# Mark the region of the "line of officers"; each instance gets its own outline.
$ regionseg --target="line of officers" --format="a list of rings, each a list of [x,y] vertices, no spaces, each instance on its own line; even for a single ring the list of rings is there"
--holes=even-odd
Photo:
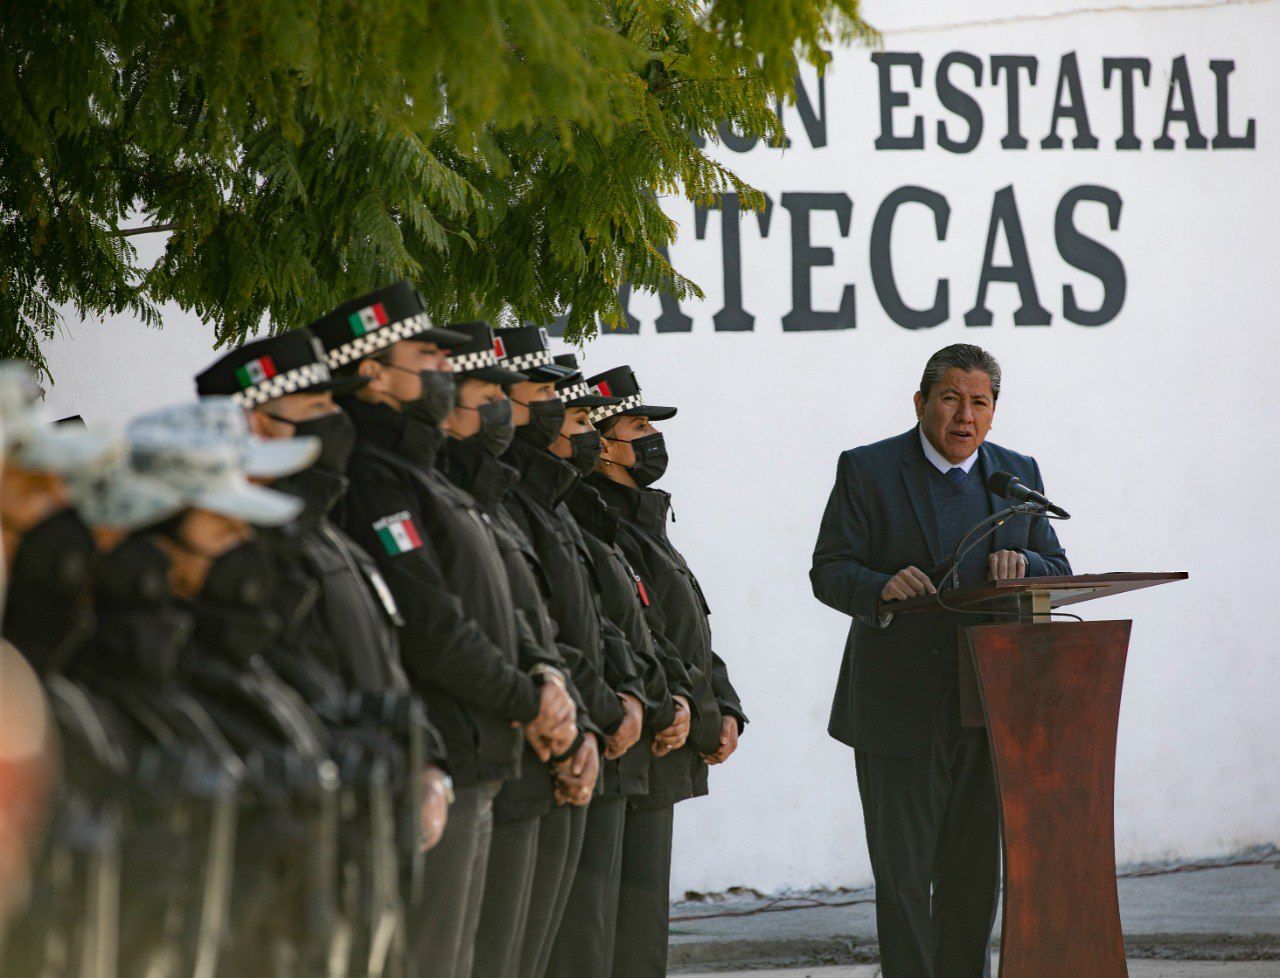
[[[9,586],[2,633],[39,674],[59,734],[62,773],[43,846],[36,851],[26,903],[0,939],[0,975],[9,978],[652,978],[665,975],[673,805],[706,792],[708,767],[731,756],[747,718],[712,641],[703,589],[667,535],[670,495],[651,486],[668,466],[663,437],[653,426],[677,409],[648,403],[628,366],[585,378],[573,354],[553,356],[543,328],[492,329],[482,321],[433,326],[415,287],[405,281],[346,303],[303,330],[251,342],[226,354],[196,378],[197,400],[133,418],[121,438],[39,423],[33,377],[13,363],[0,370],[0,421],[4,422],[3,539]]]

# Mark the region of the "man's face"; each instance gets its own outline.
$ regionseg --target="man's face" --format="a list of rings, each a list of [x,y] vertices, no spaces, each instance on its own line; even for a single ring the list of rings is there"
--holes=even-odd
[[[517,427],[529,424],[531,420],[531,414],[528,405],[537,402],[555,400],[557,396],[553,382],[544,382],[525,381],[513,385],[506,390],[512,403],[513,423]]]
[[[646,415],[623,415],[617,423],[604,436],[601,458],[625,467],[635,466],[635,453],[629,443],[634,440],[658,432]]]
[[[465,379],[458,384],[456,404],[440,428],[453,438],[464,439],[478,433],[481,426],[481,419],[478,409],[484,404],[507,399],[506,395],[499,384],[473,379]]]
[[[59,477],[47,472],[23,468],[6,461],[0,474],[0,529],[2,529],[5,566],[11,567],[18,545],[27,532],[70,504],[64,481]]]
[[[357,392],[357,396],[365,400],[388,404],[399,411],[402,404],[417,401],[422,394],[422,382],[419,374],[425,372],[451,372],[447,351],[434,343],[408,338],[392,345],[387,364],[370,358],[362,362],[359,373],[370,378],[368,385]]]
[[[939,382],[933,385],[926,399],[918,390],[915,395],[916,414],[925,435],[937,451],[953,464],[958,464],[974,453],[986,438],[992,424],[996,404],[989,375],[983,371],[967,371],[950,367]]]
[[[156,538],[170,557],[170,584],[175,594],[188,599],[196,598],[203,587],[213,563],[216,559],[252,537],[254,532],[251,526],[244,520],[205,510],[192,508],[185,513],[178,526],[174,541],[160,535]]]
[[[260,437],[270,439],[292,438],[296,434],[295,425],[335,413],[339,410],[331,392],[310,393],[302,392],[277,398],[253,410],[250,415],[251,429]]]
[[[552,444],[550,448],[551,453],[566,460],[572,456],[572,446],[569,440],[570,436],[594,430],[590,417],[589,409],[580,407],[571,407],[566,410],[566,414],[560,430],[560,436]]]

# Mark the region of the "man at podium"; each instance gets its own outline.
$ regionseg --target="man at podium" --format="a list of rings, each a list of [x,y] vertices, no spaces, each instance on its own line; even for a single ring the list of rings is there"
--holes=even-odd
[[[810,576],[814,594],[821,602],[852,617],[828,728],[830,736],[854,748],[856,771],[876,889],[877,923],[883,978],[976,978],[989,973],[988,945],[997,903],[999,883],[999,814],[986,728],[960,726],[957,626],[991,620],[963,614],[893,615],[893,602],[934,593],[943,576],[954,581],[948,566],[967,530],[1008,505],[986,487],[988,477],[1003,470],[1041,493],[1044,487],[1035,459],[986,442],[1000,390],[1001,372],[996,359],[978,346],[955,343],[929,358],[914,400],[918,424],[904,434],[843,452],[816,542]],[[960,587],[989,580],[1071,574],[1068,560],[1048,519],[1018,514],[965,554],[955,567]]]

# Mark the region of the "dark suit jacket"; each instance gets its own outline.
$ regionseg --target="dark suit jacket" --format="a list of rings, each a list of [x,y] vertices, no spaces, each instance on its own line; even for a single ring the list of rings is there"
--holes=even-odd
[[[956,618],[948,615],[903,615],[881,626],[878,600],[883,587],[896,572],[910,565],[927,571],[951,556],[942,551],[926,460],[917,427],[904,434],[842,453],[815,547],[810,575],[814,594],[820,601],[852,617],[828,728],[832,737],[859,750],[910,758],[924,746],[934,721],[945,657],[956,655]],[[1067,557],[1048,519],[1020,516],[1006,521],[994,534],[991,550],[1020,550],[1028,559],[1028,577],[1071,574]],[[1038,491],[1044,488],[1035,460],[988,442],[980,447],[984,472],[1007,471]],[[993,512],[1008,506],[1008,501],[992,496]]]

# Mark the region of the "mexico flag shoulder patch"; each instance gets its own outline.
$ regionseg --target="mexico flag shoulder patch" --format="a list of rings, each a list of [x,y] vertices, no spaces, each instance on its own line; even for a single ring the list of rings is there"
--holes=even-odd
[[[387,554],[395,556],[421,548],[423,544],[423,538],[410,513],[404,510],[378,519],[371,525]]]

